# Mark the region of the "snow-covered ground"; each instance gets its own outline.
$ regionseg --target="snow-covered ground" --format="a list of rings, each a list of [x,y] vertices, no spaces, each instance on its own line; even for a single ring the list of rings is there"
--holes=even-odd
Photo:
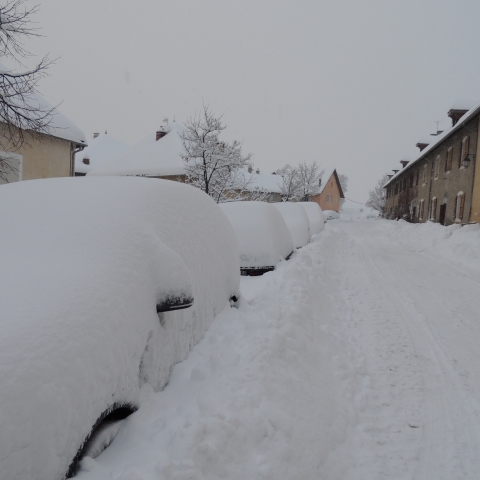
[[[86,458],[78,478],[84,480],[239,479],[366,479],[477,479],[480,475],[480,295],[480,228],[475,226],[443,228],[437,225],[410,225],[400,220],[328,221],[325,231],[279,266],[277,270],[257,278],[242,278],[245,300],[238,309],[227,309],[218,315],[205,336],[186,360],[174,368],[168,386],[157,394],[147,385],[143,387],[141,409],[125,420],[114,443],[95,460]]]

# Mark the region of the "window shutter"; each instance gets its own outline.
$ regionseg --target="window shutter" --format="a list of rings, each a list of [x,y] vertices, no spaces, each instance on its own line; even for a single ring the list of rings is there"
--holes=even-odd
[[[457,206],[458,197],[456,195],[454,202],[453,217],[454,222],[456,218]]]
[[[463,220],[464,207],[465,201],[465,194],[461,195],[459,217],[460,220]]]

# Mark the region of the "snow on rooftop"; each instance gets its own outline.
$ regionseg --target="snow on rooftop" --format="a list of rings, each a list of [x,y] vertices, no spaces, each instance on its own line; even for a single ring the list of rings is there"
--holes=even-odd
[[[168,133],[157,141],[155,131],[136,144],[126,149],[100,165],[91,170],[87,175],[112,175],[117,176],[128,175],[151,176],[172,176],[185,174],[184,163],[181,156],[183,149],[183,145],[180,135],[185,127],[174,121],[169,121],[164,128]]]
[[[75,154],[75,172],[83,173],[87,173],[97,166],[101,165],[129,147],[127,145],[111,136],[106,133],[101,134],[89,141],[89,145],[83,150]],[[84,156],[88,156],[89,160],[89,164],[88,165],[83,162]]]
[[[55,137],[81,144],[86,144],[86,138],[82,130],[57,109],[55,108],[51,115],[50,125],[46,133]],[[42,110],[44,113],[49,111],[54,107],[38,92],[27,98],[27,103],[30,108]],[[0,62],[0,72],[10,72],[15,73],[14,71],[7,68],[4,64]]]
[[[246,166],[244,169],[244,176],[247,181],[249,181],[247,188],[248,191],[252,191],[257,190],[265,191],[271,193],[281,193],[281,186],[283,182],[281,175],[266,173],[259,171],[259,173],[256,171],[248,172],[248,168]]]
[[[433,141],[412,160],[405,168],[400,170],[388,180],[384,186],[384,188],[393,182],[396,178],[423,158],[445,139],[458,129],[462,127],[465,122],[469,120],[480,111],[480,102],[477,102],[477,104],[465,113],[458,121],[455,125],[446,129],[440,134],[436,136],[432,136]]]
[[[321,178],[321,183],[320,188],[318,194],[321,194],[326,186],[329,180],[335,171],[337,169],[333,168],[328,168],[323,171]]]

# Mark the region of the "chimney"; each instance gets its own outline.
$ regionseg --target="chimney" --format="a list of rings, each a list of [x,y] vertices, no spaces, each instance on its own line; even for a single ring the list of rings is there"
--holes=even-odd
[[[89,154],[85,154],[83,158],[83,162],[85,165],[89,165],[90,163],[90,159],[88,155]]]
[[[248,173],[252,173],[253,172],[253,168],[251,164],[249,164],[248,167]]]
[[[394,176],[392,175],[387,175],[389,180]]]
[[[405,168],[406,166],[409,162],[410,161],[405,160],[401,160],[400,163],[402,164],[402,168]]]
[[[394,173],[395,174],[400,170],[392,170]]]
[[[416,147],[418,147],[420,151],[420,152],[424,150],[429,144],[430,143],[418,142],[416,145]]]
[[[452,127],[456,125],[458,121],[468,110],[462,109],[449,109],[447,116],[451,118],[452,122]]]
[[[165,136],[166,134],[164,127],[162,126],[156,133],[156,141],[157,141]]]
[[[94,139],[98,137],[99,135],[98,131],[97,133],[96,131],[94,134],[93,132],[93,137]]]

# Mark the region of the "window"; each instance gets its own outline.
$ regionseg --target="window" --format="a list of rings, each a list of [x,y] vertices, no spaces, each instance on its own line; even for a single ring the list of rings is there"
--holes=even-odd
[[[419,216],[419,220],[422,220],[424,215],[424,201],[425,200],[421,199],[420,202],[418,214]]]
[[[469,136],[465,136],[462,141],[461,153],[459,157],[458,166],[460,168],[462,167],[462,163],[465,158],[468,157],[469,153],[469,144],[470,138]]]
[[[431,213],[430,217],[431,221],[436,221],[436,216],[437,202],[437,198],[435,197],[433,197],[431,201]]]
[[[463,192],[459,192],[456,197],[455,199],[454,206],[454,221],[459,219],[459,221],[463,220],[464,212],[465,199],[465,195]]]
[[[328,194],[327,193],[326,198],[327,203],[330,203],[330,195]]]
[[[434,179],[438,179],[439,173],[441,158],[439,154],[436,158],[435,162],[434,173]]]
[[[0,158],[4,163],[4,172],[7,182],[4,182],[0,177],[0,185],[4,183],[11,183],[23,180],[22,179],[23,171],[23,155],[18,154],[4,151],[0,151]]]
[[[424,165],[423,173],[423,177],[422,184],[424,185],[426,184],[427,168],[427,164]]]
[[[446,157],[445,170],[446,172],[451,170],[452,169],[453,153],[453,147],[449,147],[447,151]]]

